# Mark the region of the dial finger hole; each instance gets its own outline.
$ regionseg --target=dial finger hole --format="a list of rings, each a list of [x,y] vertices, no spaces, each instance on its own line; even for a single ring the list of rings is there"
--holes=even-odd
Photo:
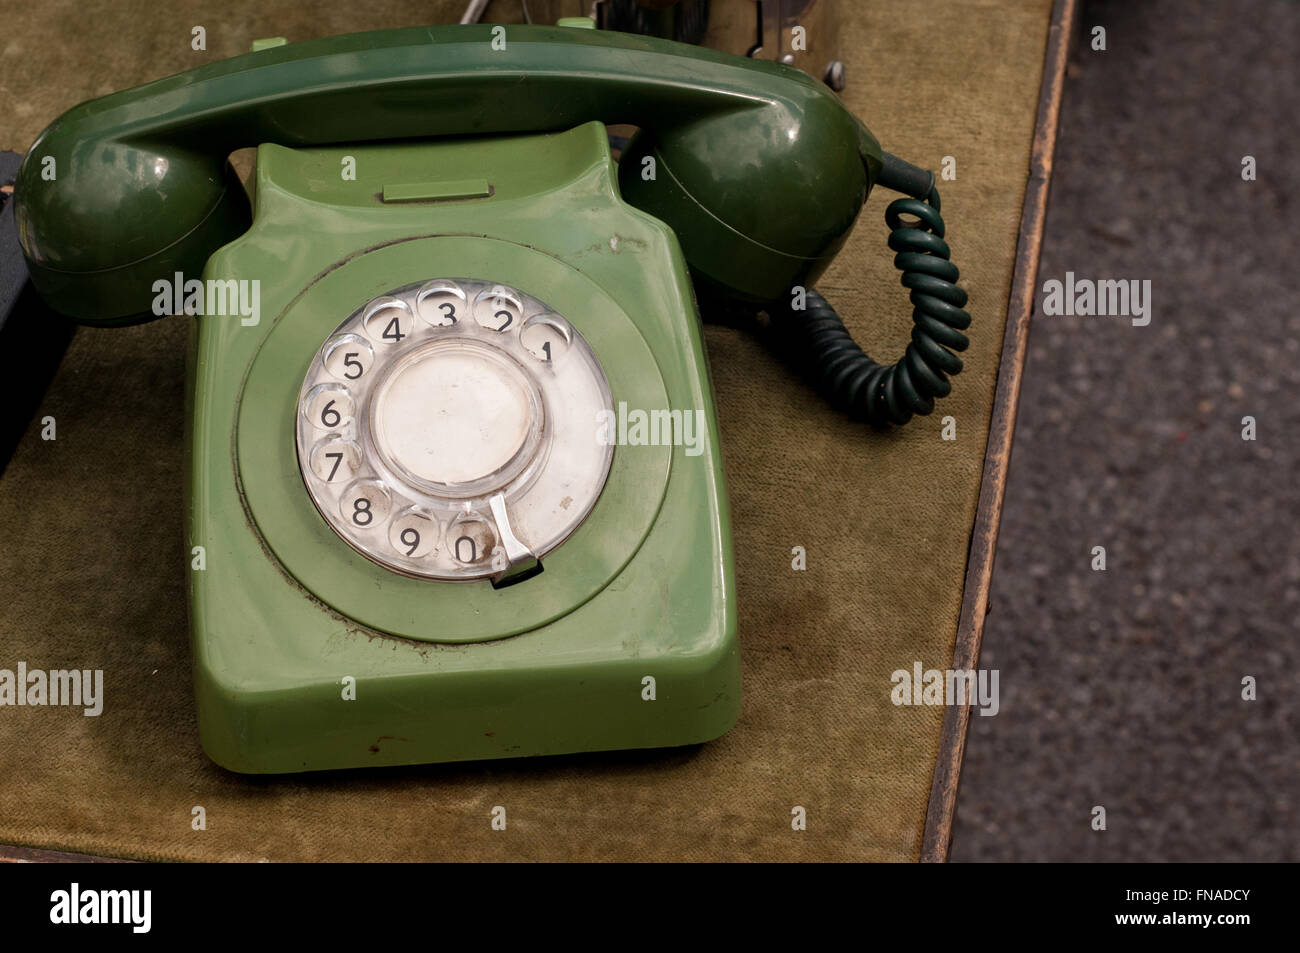
[[[572,333],[568,323],[554,313],[542,313],[529,318],[521,330],[520,337],[521,343],[532,356],[543,363],[549,363],[559,358],[568,348],[572,339]]]
[[[414,317],[408,305],[401,299],[390,296],[382,296],[368,305],[363,318],[363,325],[369,337],[374,341],[382,345],[400,344],[413,330]]]
[[[350,427],[354,421],[355,409],[355,402],[346,388],[340,384],[321,384],[311,389],[303,403],[303,412],[308,422],[317,429],[331,431]]]
[[[327,483],[335,483],[353,478],[360,467],[361,453],[357,444],[336,434],[332,434],[314,444],[310,454],[310,464],[312,472],[321,480]]]
[[[462,318],[466,309],[466,294],[456,283],[443,280],[427,282],[416,295],[416,310],[424,321],[435,327],[447,327],[457,324]]]
[[[354,333],[345,333],[332,338],[326,343],[323,353],[323,363],[327,371],[336,378],[347,381],[358,381],[368,372],[374,361],[374,349],[366,339]]]
[[[389,540],[394,550],[410,558],[418,559],[427,555],[435,549],[438,539],[438,523],[429,516],[414,508],[409,508],[395,516],[389,527]]]
[[[376,480],[361,480],[352,484],[345,490],[340,499],[340,512],[346,524],[356,530],[367,530],[383,525],[387,519],[391,505],[389,494],[383,484]]]
[[[495,534],[489,524],[481,518],[471,516],[459,518],[448,528],[447,535],[448,544],[453,558],[462,565],[471,565],[484,562],[489,558],[495,545]]]
[[[495,285],[480,293],[475,300],[474,313],[476,319],[481,326],[497,332],[504,332],[516,329],[522,316],[522,303],[518,295],[501,285]]]

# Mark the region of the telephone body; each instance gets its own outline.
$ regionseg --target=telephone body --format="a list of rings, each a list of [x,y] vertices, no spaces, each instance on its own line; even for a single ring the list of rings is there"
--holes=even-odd
[[[203,568],[190,570],[189,595],[201,744],[214,761],[237,772],[284,772],[691,744],[724,734],[741,712],[734,569],[716,418],[694,291],[767,302],[816,277],[838,249],[886,162],[875,139],[827,90],[794,70],[653,39],[559,28],[509,27],[503,51],[487,26],[386,31],[271,48],[81,105],[52,125],[33,146],[16,187],[17,222],[34,283],[51,304],[91,325],[125,324],[158,315],[159,286],[199,277],[206,306],[256,280],[260,318],[204,307],[192,322],[187,408],[187,542],[204,550]],[[673,412],[699,414],[699,445],[618,439],[628,408],[671,421]],[[257,145],[255,211],[228,165],[229,152]],[[635,122],[643,130],[615,164],[603,122]],[[39,176],[47,156],[60,170],[52,182]]]

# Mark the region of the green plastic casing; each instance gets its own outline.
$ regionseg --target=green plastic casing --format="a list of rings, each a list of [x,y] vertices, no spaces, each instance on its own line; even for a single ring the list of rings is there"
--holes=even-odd
[[[260,281],[260,320],[206,315],[196,320],[190,371],[189,544],[204,547],[205,568],[189,575],[200,737],[212,760],[239,772],[278,772],[680,745],[709,740],[729,729],[739,715],[740,691],[731,543],[714,408],[686,263],[671,229],[621,200],[603,125],[590,122],[565,133],[514,138],[300,150],[265,144],[258,152],[256,212],[251,229],[211,257],[203,279]],[[328,528],[304,491],[293,437],[299,387],[318,346],[349,313],[388,289],[437,276],[500,280],[539,298],[570,320],[602,361],[616,407],[699,409],[706,424],[702,453],[685,447],[617,445],[606,488],[583,525],[544,560],[544,573],[517,585],[495,590],[489,582],[440,582],[402,577],[360,556]],[[384,202],[386,190],[485,178],[490,196],[457,200]],[[356,180],[340,178],[345,156],[355,163]]]

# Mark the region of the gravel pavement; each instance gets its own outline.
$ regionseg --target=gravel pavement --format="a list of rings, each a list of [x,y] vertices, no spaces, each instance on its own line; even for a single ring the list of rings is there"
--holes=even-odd
[[[1300,287],[1300,191],[1300,4],[1253,2],[1087,3],[1081,11],[1083,31],[1067,81],[1034,319],[980,666],[1001,671],[1001,710],[995,717],[972,717],[951,860],[1300,860]],[[1151,323],[1138,328],[1128,317],[1044,316],[1042,285],[1069,272],[1078,278],[1151,280]],[[1107,51],[1088,48],[1096,24],[1107,28]],[[1257,180],[1242,181],[1242,159],[1255,156]],[[1106,571],[1090,568],[1097,545],[1105,548]],[[1245,416],[1255,418],[1256,440],[1242,440]],[[1256,700],[1241,697],[1247,676],[1256,680]],[[1092,829],[1097,806],[1105,808],[1106,830]]]

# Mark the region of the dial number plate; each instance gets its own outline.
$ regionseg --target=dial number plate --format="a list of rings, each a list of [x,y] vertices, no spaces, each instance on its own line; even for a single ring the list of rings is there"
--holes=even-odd
[[[539,566],[542,557],[569,536],[590,512],[608,477],[613,448],[598,439],[597,415],[613,409],[609,386],[595,354],[570,322],[536,298],[516,288],[482,280],[434,278],[394,289],[361,305],[325,339],[301,384],[296,419],[297,452],[302,481],[325,522],[357,551],[386,568],[407,575],[441,580],[506,579]]]

